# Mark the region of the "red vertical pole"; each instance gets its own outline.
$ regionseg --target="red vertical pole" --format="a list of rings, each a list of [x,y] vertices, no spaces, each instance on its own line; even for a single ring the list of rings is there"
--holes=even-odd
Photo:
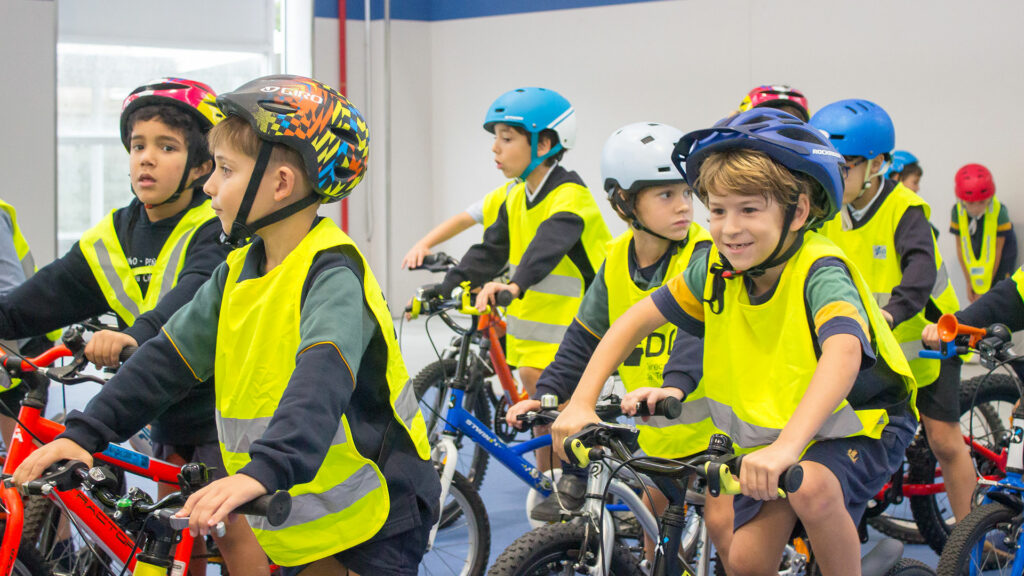
[[[339,89],[341,93],[347,96],[347,64],[346,41],[346,0],[338,0],[339,42]],[[349,209],[347,198],[341,200],[340,211],[341,209],[340,221],[342,230],[347,233],[349,229]]]

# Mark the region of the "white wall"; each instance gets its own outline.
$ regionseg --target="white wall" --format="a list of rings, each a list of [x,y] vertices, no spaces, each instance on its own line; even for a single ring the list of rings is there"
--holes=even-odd
[[[19,223],[32,249],[37,264],[41,265],[53,260],[56,250],[56,52],[57,18],[55,2],[50,1],[28,0],[3,0],[3,15],[0,19],[0,52],[3,56],[3,70],[9,87],[8,107],[5,115],[0,170],[5,182],[0,197],[17,208]]]
[[[932,220],[941,231],[940,249],[956,271],[955,247],[947,230],[955,169],[968,162],[984,162],[994,172],[1000,196],[1019,227],[1024,226],[1024,115],[1011,112],[1024,90],[1024,38],[1017,29],[1024,20],[1024,3],[1014,0],[965,3],[955,0],[864,0],[857,2],[822,2],[815,0],[691,0],[645,3],[432,22],[396,22],[392,23],[394,136],[392,270],[414,240],[500,183],[501,175],[493,168],[489,135],[480,128],[487,105],[506,90],[527,84],[555,88],[575,104],[579,121],[578,145],[563,161],[600,194],[599,156],[604,139],[622,124],[644,120],[667,122],[685,130],[706,127],[733,109],[749,88],[762,83],[790,83],[806,92],[813,110],[841,98],[858,97],[874,100],[889,111],[897,125],[897,147],[914,151],[925,169],[922,194],[934,206]],[[349,92],[358,103],[362,95],[362,22],[349,22]],[[388,296],[406,298],[413,286],[429,277],[401,272]],[[371,197],[382,206],[380,160],[372,160]],[[442,248],[458,254],[479,237],[479,228]],[[380,22],[374,21],[374,74],[381,74]],[[382,238],[378,234],[369,242],[378,272]],[[376,145],[381,144],[379,115],[370,118]],[[378,75],[370,107],[382,107]],[[624,229],[608,208],[605,216],[613,230]],[[953,274],[958,291],[964,293],[963,277]]]

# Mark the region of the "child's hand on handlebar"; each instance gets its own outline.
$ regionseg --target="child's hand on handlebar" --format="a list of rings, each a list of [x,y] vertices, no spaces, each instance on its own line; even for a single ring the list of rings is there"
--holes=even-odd
[[[628,393],[622,398],[621,405],[621,409],[623,413],[629,416],[635,416],[637,412],[637,404],[646,402],[649,410],[653,415],[657,403],[669,397],[673,397],[681,401],[686,397],[680,389],[669,386],[670,387],[642,387]],[[648,416],[642,416],[643,421],[648,421]]]
[[[587,425],[601,422],[593,406],[585,407],[570,401],[552,425],[552,445],[557,455],[563,460],[569,460],[564,451],[564,440],[583,429]]]
[[[64,460],[75,460],[83,462],[91,468],[93,461],[92,455],[72,440],[65,438],[59,438],[41,447],[30,455],[18,466],[13,475],[13,481],[18,485],[23,485],[36,479],[48,468],[55,463]]]
[[[744,456],[740,473],[740,481],[742,494],[760,500],[775,500],[779,498],[778,490],[780,477],[787,471],[789,467],[798,462],[802,450],[792,448],[777,441],[762,449]]]
[[[408,269],[416,268],[421,266],[423,262],[423,258],[431,253],[429,247],[418,244],[415,244],[408,252],[405,256],[402,261],[401,267]]]
[[[921,337],[924,344],[930,349],[937,350],[941,348],[941,342],[938,333],[937,324],[929,324],[923,329]]]
[[[87,344],[84,351],[87,359],[94,363],[98,367],[116,367],[120,365],[119,356],[122,349],[128,346],[139,346],[135,339],[123,333],[110,330],[102,330],[94,334]]]
[[[517,299],[521,293],[520,287],[514,283],[506,284],[498,282],[489,282],[480,289],[476,297],[475,306],[479,312],[483,312],[488,305],[496,305],[495,296],[502,291],[509,291]]]
[[[214,481],[190,496],[183,507],[174,515],[178,517],[189,517],[189,531],[192,536],[207,535],[222,521],[227,521],[229,514],[242,505],[268,493],[267,489],[253,477],[243,474],[237,474]]]
[[[521,429],[524,423],[517,420],[517,416],[532,411],[537,411],[541,409],[541,401],[530,398],[518,402],[507,410],[505,417],[507,424],[517,429]]]

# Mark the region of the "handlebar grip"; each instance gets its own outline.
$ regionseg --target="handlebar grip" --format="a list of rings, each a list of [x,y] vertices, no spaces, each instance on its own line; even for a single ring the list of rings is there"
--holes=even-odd
[[[498,292],[495,296],[495,301],[498,306],[506,307],[511,304],[515,297],[511,291],[503,290]]]
[[[428,254],[423,257],[421,266],[428,266],[438,264],[442,264],[446,262],[448,258],[447,254],[443,252],[439,252],[432,254]]]
[[[235,509],[236,513],[259,516],[266,516],[268,523],[272,526],[279,526],[287,520],[291,510],[291,499],[290,494],[286,491],[279,491],[272,494],[268,494],[257,498]]]
[[[682,410],[682,402],[674,397],[667,397],[656,403],[654,413],[651,415],[647,402],[642,401],[637,403],[637,416],[663,416],[669,419],[673,419],[678,418]]]
[[[127,361],[138,349],[138,347],[129,345],[122,348],[119,354],[119,362],[123,363]]]
[[[716,466],[711,462],[705,464],[705,473],[713,474],[712,470],[717,469],[719,474],[720,492],[724,494],[741,494],[739,476],[742,466],[742,456],[738,456],[729,463]],[[778,484],[779,490],[779,496],[785,498],[787,494],[796,492],[802,484],[804,473],[802,466],[798,463],[789,467],[779,478]]]
[[[939,359],[939,360],[951,358],[953,354],[949,354],[934,350],[921,350],[918,354],[919,358],[934,359]]]

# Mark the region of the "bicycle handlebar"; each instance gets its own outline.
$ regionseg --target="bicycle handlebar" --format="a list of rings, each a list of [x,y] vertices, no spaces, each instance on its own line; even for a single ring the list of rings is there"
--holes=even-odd
[[[439,253],[429,254],[423,257],[421,265],[409,269],[412,270],[425,270],[437,273],[446,272],[453,267],[458,264],[457,260],[443,252],[437,252]]]
[[[1012,349],[1012,334],[1005,324],[995,323],[986,328],[978,328],[961,324],[953,314],[944,314],[936,324],[941,344],[940,350],[923,350],[919,352],[919,357],[932,359],[947,359],[957,355],[967,353],[970,349],[977,350],[982,356],[991,357],[1001,361],[1011,359],[1016,356]]]

